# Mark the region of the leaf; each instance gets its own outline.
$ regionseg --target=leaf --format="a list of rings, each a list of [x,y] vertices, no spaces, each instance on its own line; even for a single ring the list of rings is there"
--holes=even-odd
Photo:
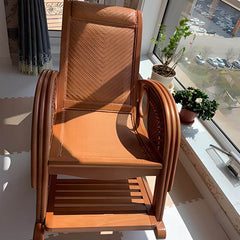
[[[175,31],[172,36],[168,38],[169,40],[168,44],[162,49],[158,46],[159,51],[160,49],[160,54],[165,60],[166,66],[170,64],[169,63],[173,61],[173,66],[175,66],[175,68],[177,63],[180,58],[181,58],[185,51],[185,47],[180,50],[181,51],[176,52],[179,43],[182,37],[186,38],[188,36],[192,34],[190,30],[189,32],[190,26],[187,25],[188,19],[184,18],[182,18],[179,22],[179,26],[175,26]],[[154,40],[155,44],[157,44],[163,46],[167,36],[166,35],[165,33],[166,25],[160,25],[160,28],[158,37],[158,41]]]

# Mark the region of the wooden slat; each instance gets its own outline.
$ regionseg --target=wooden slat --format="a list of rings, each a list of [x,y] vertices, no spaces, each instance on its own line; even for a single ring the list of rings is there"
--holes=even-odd
[[[154,168],[144,166],[140,167],[134,166],[135,167],[121,166],[107,166],[84,165],[77,165],[72,162],[71,165],[66,165],[56,164],[56,162],[54,163],[50,158],[49,165],[49,174],[57,175],[60,174],[73,176],[80,177],[86,177],[94,179],[111,180],[115,179],[128,178],[136,176],[155,176],[159,175],[161,167],[160,168],[156,167],[152,167]]]
[[[117,180],[110,180],[112,181],[106,180],[101,180],[83,179],[58,179],[57,182],[57,184],[111,184],[109,185],[114,184],[138,184],[137,180],[135,179]]]
[[[86,204],[82,204],[80,207],[76,206],[70,207],[64,207],[63,205],[55,206],[54,209],[54,213],[58,215],[65,214],[71,215],[72,214],[105,214],[124,213],[146,213],[146,208],[144,204],[110,204],[107,206],[103,204],[93,205]]]
[[[77,190],[138,190],[140,189],[138,185],[130,185],[124,184],[126,185],[116,184],[79,184],[57,184],[56,186],[56,190]]]
[[[94,208],[102,210],[102,207],[108,209],[114,209],[119,207],[123,209],[125,208],[128,209],[133,209],[146,210],[146,208],[145,204],[124,203],[122,204],[118,203],[114,204],[114,203],[109,204],[103,203],[94,203],[96,204],[90,203],[81,204],[77,203],[66,203],[66,202],[62,204],[56,204],[55,202],[54,208],[64,208],[65,205],[67,209],[69,205],[70,206],[79,206],[79,210],[81,208]]]
[[[62,198],[56,198],[55,201],[55,205],[62,204],[104,204],[106,205],[111,204],[115,204],[132,203],[139,203],[143,204],[144,202],[142,198],[133,199],[129,197],[130,198],[108,198],[98,199],[100,198],[90,199],[88,198],[84,199],[74,198],[76,199]]]
[[[70,197],[78,197],[87,198],[85,197],[92,198],[96,198],[103,197],[101,198],[112,197],[130,197],[134,198],[141,197],[142,195],[140,191],[136,192],[126,191],[89,191],[67,191],[69,192],[63,191],[56,191],[55,196]]]
[[[113,231],[132,230],[149,230],[154,229],[155,226],[152,226],[148,215],[139,213],[140,214],[124,214],[102,215],[68,215],[67,217],[64,215],[55,215],[54,216],[52,212],[48,212],[46,217],[45,226],[46,230],[50,232],[78,232],[101,231],[108,231],[115,230]]]
[[[60,193],[69,192],[84,193],[105,193],[103,194],[108,193],[123,193],[123,194],[128,192],[130,194],[132,192],[140,192],[140,190],[123,190],[125,189],[119,190],[115,190],[109,189],[111,190],[58,190],[56,191]]]
[[[141,169],[145,168],[150,170],[157,169],[159,170],[162,169],[162,164],[157,162],[152,161],[145,159],[123,158],[115,159],[101,157],[101,162],[98,157],[90,158],[92,157],[87,157],[81,158],[81,163],[74,158],[73,157],[66,159],[52,156],[49,160],[49,165],[53,167],[76,167],[80,168],[93,167],[101,168],[101,167],[105,168],[106,167],[113,167],[132,168]]]

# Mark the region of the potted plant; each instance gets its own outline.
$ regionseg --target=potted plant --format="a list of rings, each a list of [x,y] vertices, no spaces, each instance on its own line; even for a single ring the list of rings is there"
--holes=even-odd
[[[205,120],[211,120],[213,117],[216,111],[219,104],[214,100],[210,100],[208,95],[199,89],[188,87],[187,89],[181,90],[172,93],[176,103],[180,103],[182,106],[182,108],[179,114],[180,115],[180,119],[183,124],[191,124],[194,122],[194,118],[197,116],[202,119]]]
[[[166,25],[160,25],[160,29],[158,37],[158,39],[154,39],[150,40],[155,43],[158,47],[160,55],[160,60],[162,64],[153,66],[151,79],[157,80],[164,84],[164,85],[170,89],[174,88],[173,87],[173,83],[172,82],[175,75],[176,75],[175,70],[177,64],[180,59],[183,55],[185,51],[186,47],[181,47],[177,50],[180,41],[182,37],[186,38],[192,34],[193,33],[189,30],[190,26],[187,24],[189,20],[185,18],[182,18],[179,23],[179,27],[176,26],[175,29],[176,29],[172,37],[169,38],[169,43],[165,46],[163,47],[166,37],[165,30],[166,32]]]

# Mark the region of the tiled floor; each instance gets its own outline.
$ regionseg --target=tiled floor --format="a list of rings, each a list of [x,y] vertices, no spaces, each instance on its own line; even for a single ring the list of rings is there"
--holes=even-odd
[[[6,64],[4,60],[0,60],[0,107],[1,111],[0,118],[0,131],[1,135],[0,140],[0,200],[0,240],[31,240],[34,223],[35,207],[35,192],[30,185],[30,139],[31,113],[34,91],[37,79],[36,77],[31,77],[20,74],[11,67]],[[173,190],[168,196],[164,217],[164,221],[167,229],[167,240],[224,240],[228,239],[225,233],[212,214],[205,201],[180,163],[178,164],[177,173]],[[46,239],[53,240],[125,240],[156,240],[153,231],[132,231],[128,232],[115,232],[109,235],[105,235],[98,233],[51,234],[46,235]],[[149,177],[149,182],[153,185],[154,179]]]

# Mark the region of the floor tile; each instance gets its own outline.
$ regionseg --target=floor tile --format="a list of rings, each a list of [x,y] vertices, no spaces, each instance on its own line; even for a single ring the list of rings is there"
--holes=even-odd
[[[0,153],[2,155],[4,150],[10,153],[19,152],[26,151],[24,152],[30,151],[31,127],[32,119],[32,115],[33,97],[19,97],[17,98],[8,98],[0,99],[0,107],[1,111],[0,118],[0,130],[1,134],[0,143]]]

